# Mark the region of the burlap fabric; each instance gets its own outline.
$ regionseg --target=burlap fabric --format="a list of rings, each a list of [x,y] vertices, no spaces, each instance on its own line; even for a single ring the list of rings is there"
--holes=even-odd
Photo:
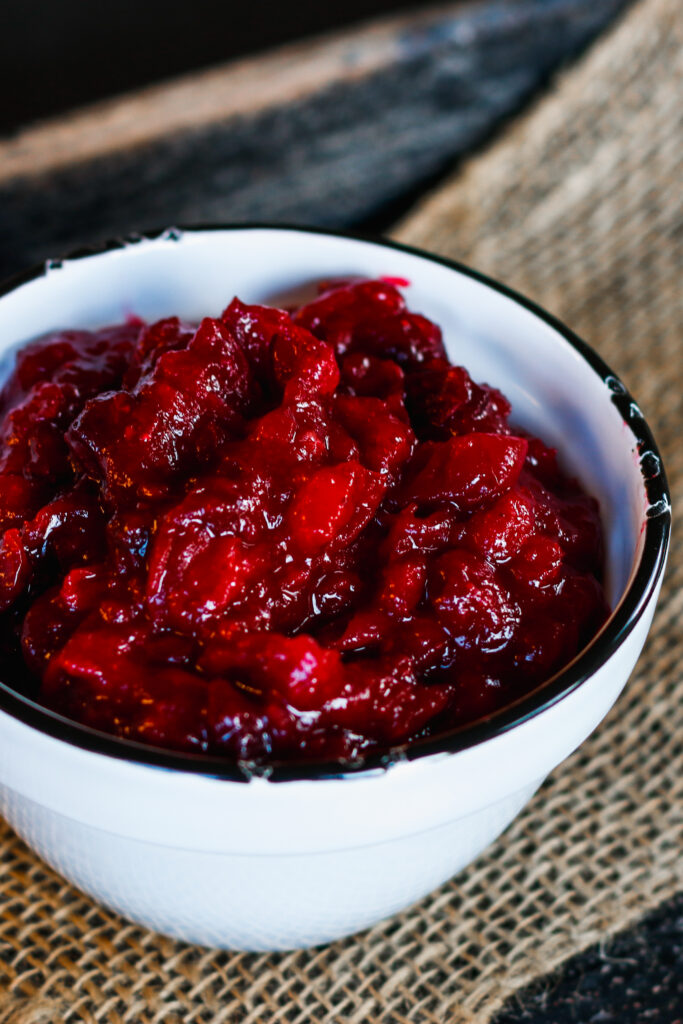
[[[683,637],[683,538],[680,529],[674,542],[668,577],[649,643],[627,691],[600,730],[556,772],[504,837],[470,868],[419,905],[360,936],[318,950],[277,955],[215,953],[166,940],[104,912],[44,867],[6,827],[0,836],[0,986],[0,1024],[41,1024],[279,1022],[290,1024],[430,1023],[486,1022],[507,996],[573,953],[619,929],[683,885]],[[544,304],[589,340],[632,386],[659,439],[668,467],[675,505],[683,509],[683,459],[681,401],[683,387],[680,172],[682,168],[683,59],[680,0],[640,0],[625,20],[572,69],[533,111],[398,228],[399,238],[454,256],[512,284]]]

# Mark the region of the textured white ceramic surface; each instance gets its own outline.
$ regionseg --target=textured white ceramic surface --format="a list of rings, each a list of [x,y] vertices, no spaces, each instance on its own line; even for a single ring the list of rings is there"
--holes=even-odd
[[[661,582],[654,577],[641,583],[647,600],[636,622],[615,651],[582,684],[553,705],[500,734],[455,753],[442,753],[340,778],[273,782],[260,777],[245,783],[118,759],[63,741],[0,711],[0,795],[2,812],[31,846],[63,875],[107,905],[159,931],[204,944],[244,949],[283,949],[320,943],[365,927],[421,897],[464,866],[506,827],[543,779],[595,728],[622,690],[645,640]],[[175,313],[189,319],[219,312],[235,294],[246,301],[267,301],[320,278],[355,275],[404,277],[409,305],[441,324],[451,358],[467,366],[474,378],[499,386],[512,401],[515,421],[561,448],[567,464],[600,500],[607,533],[608,593],[615,609],[634,577],[642,556],[647,500],[633,436],[610,399],[612,390],[560,332],[513,299],[455,269],[409,252],[343,237],[292,230],[262,228],[174,233],[55,266],[0,298],[0,357],[8,368],[14,346],[56,327],[99,326],[135,313],[149,319]]]

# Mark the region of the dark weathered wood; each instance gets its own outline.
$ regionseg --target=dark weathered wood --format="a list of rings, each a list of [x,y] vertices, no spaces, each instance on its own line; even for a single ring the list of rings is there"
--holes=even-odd
[[[516,994],[503,1011],[495,1016],[494,1024],[573,1024],[577,1022],[593,1022],[603,1024],[680,1024],[683,1020],[683,892],[648,915],[635,927],[570,959],[556,972],[538,981],[529,989]]]
[[[625,6],[625,0],[483,0],[383,22],[349,33],[292,47],[92,108],[62,121],[48,123],[0,143],[0,273],[7,273],[80,243],[131,230],[174,223],[258,220],[299,221],[335,227],[356,223],[434,175],[486,137],[500,120],[518,108],[560,63],[576,53]]]
[[[425,4],[425,0],[251,0],[247,4],[228,0],[121,0],[102,4],[75,0],[33,0],[13,3],[8,0],[0,8],[0,134],[117,95],[137,91],[152,84],[326,32],[337,31],[365,19],[392,15]]]

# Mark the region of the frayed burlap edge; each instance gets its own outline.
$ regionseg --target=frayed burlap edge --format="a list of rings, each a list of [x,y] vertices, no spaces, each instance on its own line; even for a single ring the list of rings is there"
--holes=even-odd
[[[0,997],[0,1024],[54,1024],[62,1019],[68,1008],[65,1004],[60,1005],[51,1000],[17,998],[10,996]]]

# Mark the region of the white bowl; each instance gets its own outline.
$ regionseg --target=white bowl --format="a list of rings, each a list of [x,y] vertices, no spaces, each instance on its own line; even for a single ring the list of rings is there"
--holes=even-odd
[[[96,733],[42,709],[0,683],[0,787],[2,812],[19,834],[56,870],[105,905],[146,926],[196,943],[249,950],[283,949],[320,944],[365,927],[418,899],[461,869],[507,826],[547,775],[583,741],[605,715],[624,686],[645,641],[661,583],[670,529],[669,501],[660,459],[642,415],[618,379],[586,345],[533,304],[466,268],[398,246],[312,230],[253,226],[164,232],[113,244],[51,263],[9,283],[0,296],[0,343],[6,372],[16,345],[58,327],[93,327],[120,320],[133,311],[148,319],[176,313],[190,319],[219,312],[234,294],[247,302],[264,301],[320,278],[353,275],[407,278],[407,302],[442,326],[449,355],[479,379],[497,385],[512,400],[515,421],[560,448],[565,463],[600,500],[607,536],[607,590],[614,612],[598,637],[563,671],[532,694],[482,722],[358,770],[332,765],[278,767],[270,777],[245,778],[244,767],[156,750]]]

